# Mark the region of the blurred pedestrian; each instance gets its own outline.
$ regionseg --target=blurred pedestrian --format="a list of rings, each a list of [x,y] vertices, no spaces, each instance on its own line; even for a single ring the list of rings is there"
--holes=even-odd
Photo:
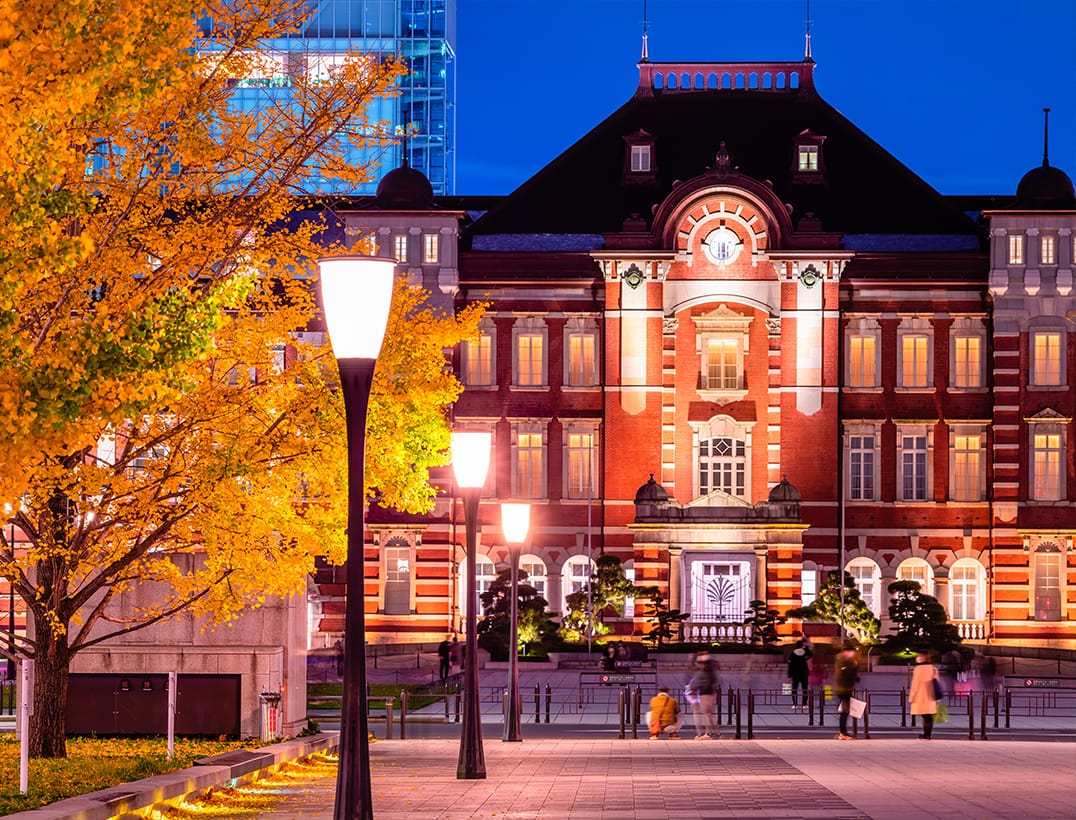
[[[659,687],[657,694],[650,700],[648,718],[650,739],[655,740],[661,737],[662,732],[667,732],[670,739],[679,739],[678,730],[681,724],[679,704],[676,699],[669,694],[667,687]]]
[[[919,653],[916,658],[912,673],[909,696],[911,714],[921,716],[923,725],[923,731],[918,737],[922,739],[931,739],[935,714],[938,710],[938,701],[940,697],[940,684],[938,672],[925,653]]]
[[[721,737],[715,725],[713,716],[716,691],[719,685],[717,671],[709,653],[704,649],[696,654],[694,673],[689,687],[694,699],[693,707],[696,730],[696,741]]]
[[[855,648],[855,642],[851,639],[846,639],[840,652],[835,656],[834,665],[834,692],[839,702],[838,708],[839,730],[837,738],[841,740],[849,740],[853,739],[848,730],[848,722],[850,703],[855,685],[859,680],[858,669],[858,658]]]
[[[462,648],[456,635],[453,636],[449,649],[449,672],[451,677],[459,674],[463,658],[462,655]]]
[[[445,683],[448,677],[450,668],[450,658],[451,646],[447,636],[438,646],[439,670],[439,676],[441,683]]]
[[[787,670],[788,677],[791,681],[792,709],[795,712],[800,710],[800,705],[797,704],[797,690],[802,689],[802,710],[806,713],[808,701],[808,683],[810,672],[809,662],[814,654],[805,640],[801,638],[796,643],[789,657]]]

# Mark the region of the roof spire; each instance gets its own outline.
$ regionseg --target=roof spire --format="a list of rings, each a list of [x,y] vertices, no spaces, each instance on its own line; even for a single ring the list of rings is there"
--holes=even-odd
[[[805,55],[804,62],[813,62],[811,50],[811,31],[810,0],[806,0],[806,30]]]
[[[647,32],[647,5],[646,0],[643,0],[643,22],[642,45],[642,49],[641,62],[648,62],[648,45],[647,41],[648,37]]]
[[[1049,166],[1048,155],[1048,137],[1049,113],[1051,109],[1047,107],[1043,108],[1044,116],[1044,146],[1043,165],[1044,167]]]

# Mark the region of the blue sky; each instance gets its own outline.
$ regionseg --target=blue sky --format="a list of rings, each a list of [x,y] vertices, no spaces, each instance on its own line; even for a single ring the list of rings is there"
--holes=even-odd
[[[816,62],[815,83],[821,96],[887,150],[944,194],[1012,194],[1022,174],[1042,161],[1042,107],[1050,107],[1050,162],[1076,179],[1076,0],[811,0],[812,52]],[[644,0],[458,0],[457,194],[508,194],[630,98],[637,86]],[[801,60],[804,54],[805,0],[647,0],[650,61]]]

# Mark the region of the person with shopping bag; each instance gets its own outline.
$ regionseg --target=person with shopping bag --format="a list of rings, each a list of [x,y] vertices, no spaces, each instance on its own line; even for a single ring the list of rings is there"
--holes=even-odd
[[[921,739],[931,739],[934,723],[934,717],[938,709],[942,693],[938,672],[925,653],[919,653],[916,658],[912,673],[909,695],[910,711],[913,716],[917,715],[922,718],[923,732],[917,736]]]

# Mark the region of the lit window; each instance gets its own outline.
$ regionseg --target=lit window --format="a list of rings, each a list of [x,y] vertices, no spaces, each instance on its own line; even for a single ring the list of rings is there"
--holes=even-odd
[[[985,571],[980,564],[972,559],[959,559],[951,568],[949,576],[950,603],[949,614],[953,621],[964,621],[979,620],[984,609],[982,600],[984,587]]]
[[[853,560],[847,565],[846,570],[852,577],[856,588],[860,593],[862,601],[875,616],[879,616],[881,600],[880,589],[881,572],[877,564],[872,559],[860,557]]]
[[[463,348],[463,359],[464,383],[469,386],[492,386],[494,382],[494,351],[495,329],[492,322],[486,316],[479,325],[479,335],[475,338],[465,342]]]
[[[645,173],[651,170],[651,145],[632,145],[630,155],[631,171],[637,173]]]
[[[385,574],[385,581],[383,610],[385,614],[406,615],[411,613],[411,551],[409,547],[386,546],[383,551]]]
[[[597,324],[593,319],[585,319],[574,317],[565,324],[565,348],[567,352],[564,377],[566,386],[592,386],[598,384],[597,349],[598,345]]]
[[[476,582],[476,598],[479,608],[479,616],[481,613],[481,595],[489,589],[497,575],[493,561],[488,556],[479,554],[476,558],[475,568]],[[466,564],[466,558],[460,561],[459,575],[458,598],[461,616],[466,616],[468,570]]]
[[[819,156],[819,146],[815,145],[800,145],[798,151],[798,170],[801,172],[816,172],[819,168],[818,160]]]
[[[407,262],[407,257],[408,235],[393,235],[394,258],[399,262]]]
[[[1009,236],[1009,265],[1016,265],[1023,264],[1024,260],[1024,239],[1023,235],[1013,234]]]
[[[873,500],[875,496],[875,485],[876,437],[872,435],[854,435],[849,436],[849,499],[854,501]]]
[[[423,257],[424,263],[429,264],[437,263],[439,260],[439,234],[424,234],[423,239]]]
[[[982,386],[982,336],[970,336],[958,335],[953,337],[952,343],[953,355],[953,386],[957,388],[977,388]]]
[[[1061,467],[1063,459],[1062,436],[1060,432],[1040,432],[1036,430],[1032,433],[1033,477],[1032,499],[1047,501],[1061,499]]]
[[[692,317],[697,329],[696,341],[700,367],[699,390],[703,398],[724,403],[743,397],[746,391],[744,380],[744,363],[749,351],[751,317],[732,311],[725,303],[710,312]]]
[[[533,429],[529,426],[519,425],[516,429],[512,447],[513,469],[513,495],[519,498],[545,498],[545,453],[544,430]]]
[[[568,498],[592,498],[597,494],[595,464],[595,436],[592,431],[576,432],[568,430],[566,434],[567,465],[566,492]]]
[[[705,388],[717,390],[726,389],[739,389],[742,385],[742,376],[740,364],[739,345],[737,339],[727,339],[717,338],[707,340],[706,355]]]
[[[951,496],[954,501],[981,501],[983,496],[985,457],[985,437],[982,433],[968,434],[956,432],[951,437],[952,446],[951,453]]]
[[[909,501],[921,501],[927,499],[928,477],[928,462],[927,435],[901,435],[899,439],[900,443],[902,500]]]
[[[594,564],[586,555],[569,556],[562,569],[562,589],[561,612],[568,612],[567,597],[572,594],[584,591],[594,570]]]
[[[539,597],[546,598],[546,567],[544,562],[539,558],[533,555],[521,555],[519,563],[520,572],[525,574],[525,583],[533,587]]]
[[[876,340],[874,336],[852,336],[850,340],[849,353],[850,358],[849,371],[849,387],[873,387],[877,385],[876,376]]]
[[[1044,544],[1037,548],[1034,554],[1034,609],[1033,616],[1036,621],[1060,621],[1062,617],[1061,596],[1061,580],[1062,556],[1058,547],[1053,544]]]
[[[1032,354],[1033,360],[1031,384],[1038,386],[1060,386],[1062,382],[1061,368],[1062,360],[1061,350],[1062,344],[1061,332],[1055,331],[1049,332],[1039,332],[1032,334]]]
[[[818,570],[805,570],[801,571],[801,606],[807,606],[814,602],[817,596],[818,586]]]
[[[546,385],[546,345],[547,329],[544,321],[535,317],[528,317],[517,321],[513,327],[514,345],[514,385],[522,387],[540,387]]]
[[[699,441],[699,483],[700,495],[705,495],[715,490],[720,490],[731,495],[743,498],[746,494],[746,446],[744,441],[726,437],[716,437]]]
[[[920,591],[924,594],[934,596],[933,571],[929,564],[921,558],[911,558],[902,562],[896,571],[896,579],[902,581],[913,581],[919,584]]]
[[[901,382],[900,386],[910,388],[927,387],[929,339],[925,336],[913,335],[904,335],[901,339]]]
[[[1040,246],[1041,252],[1041,258],[1040,260],[1042,264],[1051,265],[1056,264],[1055,253],[1055,237],[1051,235],[1046,235],[1041,237],[1041,242]]]

